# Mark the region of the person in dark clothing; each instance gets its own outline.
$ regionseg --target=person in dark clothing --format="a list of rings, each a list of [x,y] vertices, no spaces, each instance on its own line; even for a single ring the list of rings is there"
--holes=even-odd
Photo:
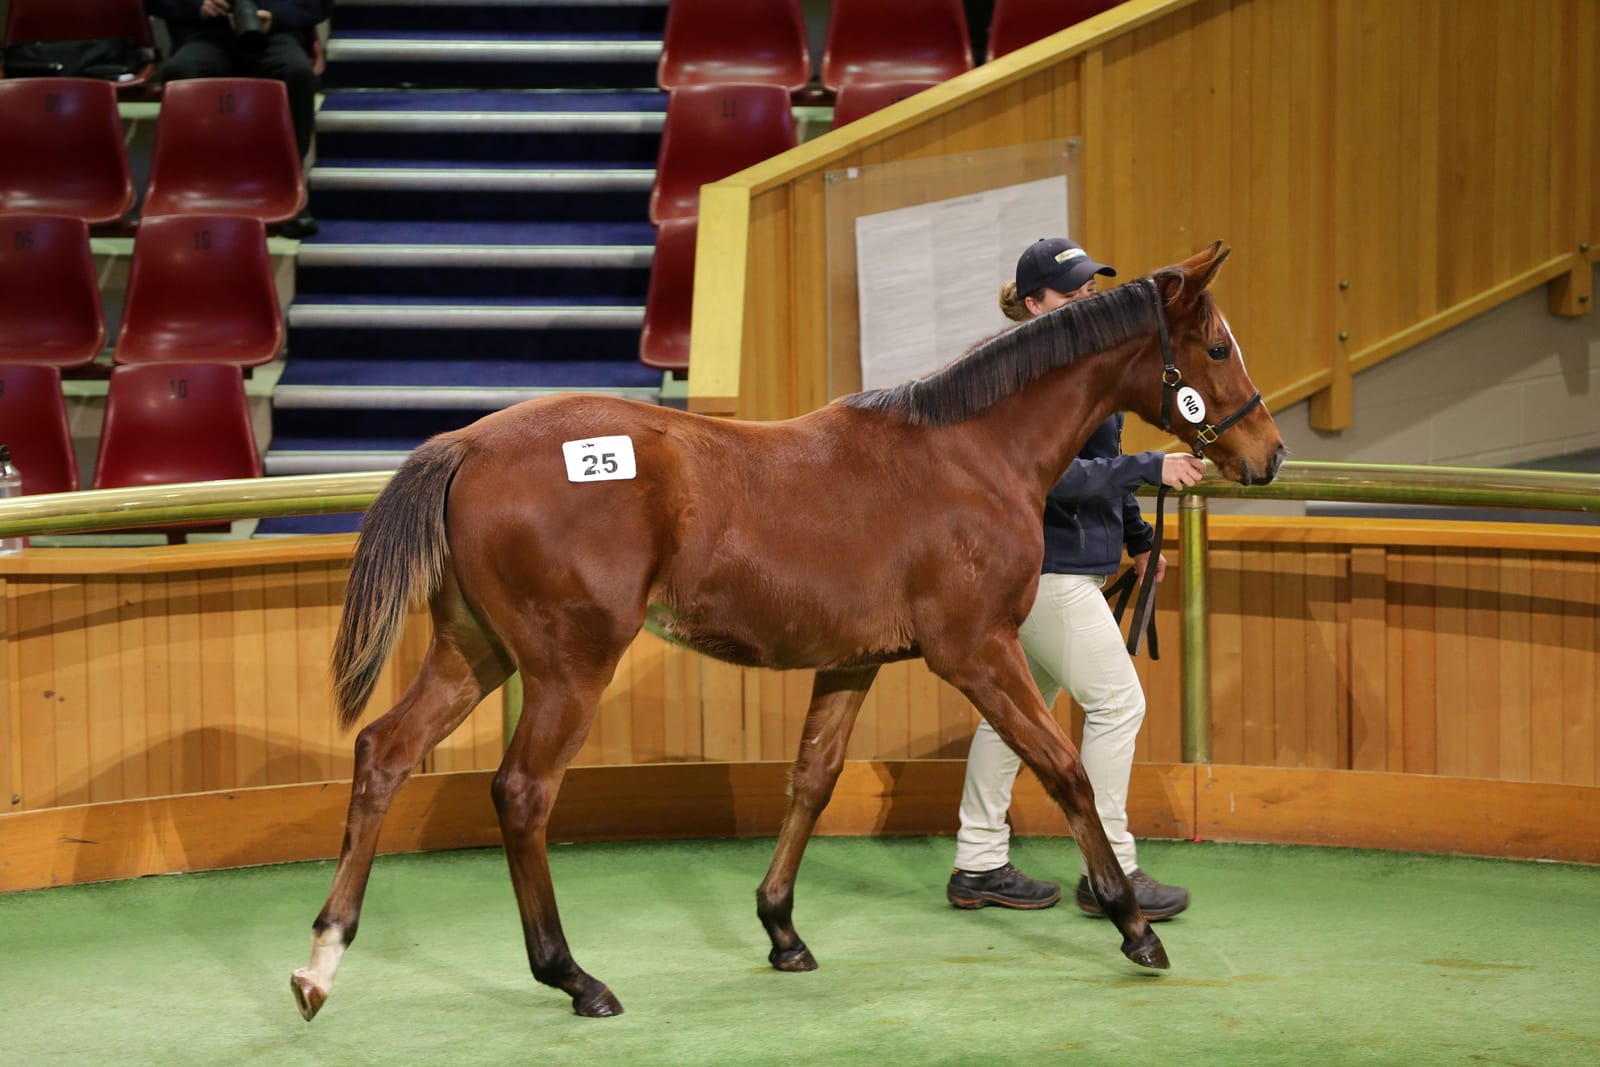
[[[191,78],[243,76],[281,80],[286,86],[298,150],[303,163],[310,150],[313,131],[317,80],[311,56],[316,25],[330,17],[334,0],[261,0],[258,4],[266,39],[253,41],[234,33],[232,0],[145,0],[146,13],[164,20],[171,38],[172,54],[160,71],[165,82]],[[316,232],[316,222],[307,211],[280,227],[285,236],[302,237]]]
[[[1121,452],[1122,414],[1117,412],[1098,427],[1045,500],[1043,569],[1035,601],[1018,633],[1035,681],[1048,708],[1065,687],[1086,713],[1080,752],[1105,832],[1149,920],[1169,919],[1189,906],[1189,891],[1157,882],[1138,867],[1135,841],[1128,829],[1126,801],[1136,737],[1146,709],[1141,684],[1101,589],[1107,577],[1117,570],[1125,547],[1141,576],[1153,560],[1158,581],[1166,567],[1131,490],[1145,483],[1183,489],[1201,480],[1203,463],[1192,455],[1148,451],[1126,456]],[[1050,907],[1061,897],[1057,883],[1029,878],[1009,863],[1009,828],[1005,821],[1020,760],[986,721],[980,723],[970,748],[961,808],[955,867],[947,887],[947,899],[957,907],[1001,906],[1026,909]],[[1095,262],[1074,241],[1042,238],[1023,253],[1014,278],[1001,289],[1000,306],[1010,319],[1024,321],[1095,293],[1099,274],[1114,276],[1115,270]],[[1086,878],[1080,878],[1075,897],[1082,911],[1102,914]]]

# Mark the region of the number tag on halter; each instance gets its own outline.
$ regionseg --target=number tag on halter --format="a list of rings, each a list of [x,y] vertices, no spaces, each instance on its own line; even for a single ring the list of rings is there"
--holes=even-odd
[[[572,482],[587,482],[634,479],[636,475],[636,463],[631,437],[618,435],[563,442],[562,447],[566,464],[568,480]]]
[[[1191,387],[1182,387],[1177,393],[1175,399],[1178,411],[1186,420],[1193,424],[1199,424],[1205,420],[1206,412],[1206,405],[1198,391]]]

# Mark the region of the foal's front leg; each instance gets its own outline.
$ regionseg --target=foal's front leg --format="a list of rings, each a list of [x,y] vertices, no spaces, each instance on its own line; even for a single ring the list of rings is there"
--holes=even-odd
[[[797,871],[818,817],[829,800],[844,762],[847,743],[860,707],[879,669],[875,666],[818,672],[790,781],[790,801],[771,866],[757,892],[757,913],[773,944],[768,959],[775,969],[796,972],[815,970],[818,964],[792,925],[793,888]]]
[[[969,698],[1007,744],[1032,768],[1049,794],[1061,806],[1087,866],[1093,890],[1104,911],[1124,936],[1122,951],[1132,962],[1160,970],[1170,966],[1161,942],[1138,907],[1134,891],[1110,847],[1096,809],[1092,788],[1074,745],[1048,711],[1028,671],[1025,655],[1014,630],[988,639],[974,654],[956,657],[953,662],[938,662],[929,654],[930,666]]]

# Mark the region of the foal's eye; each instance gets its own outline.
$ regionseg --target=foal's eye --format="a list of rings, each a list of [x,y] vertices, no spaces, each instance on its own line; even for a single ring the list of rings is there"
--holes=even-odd
[[[1209,357],[1216,361],[1223,361],[1227,359],[1229,355],[1230,349],[1227,343],[1209,348],[1208,353]]]

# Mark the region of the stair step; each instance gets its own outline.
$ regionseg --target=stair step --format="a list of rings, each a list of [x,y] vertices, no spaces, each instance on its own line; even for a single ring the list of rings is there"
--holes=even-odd
[[[505,34],[495,38],[422,32],[364,30],[352,35],[336,34],[328,43],[326,81],[334,86],[371,86],[424,85],[436,87],[654,88],[662,44],[661,35],[609,34],[577,38],[547,34]]]
[[[654,182],[654,169],[571,167],[408,167],[316,165],[309,174],[312,191],[402,191],[555,193],[648,192]]]
[[[507,306],[493,305],[336,303],[320,304],[296,301],[287,312],[290,329],[344,329],[361,328],[433,330],[639,329],[643,323],[643,306]]]

